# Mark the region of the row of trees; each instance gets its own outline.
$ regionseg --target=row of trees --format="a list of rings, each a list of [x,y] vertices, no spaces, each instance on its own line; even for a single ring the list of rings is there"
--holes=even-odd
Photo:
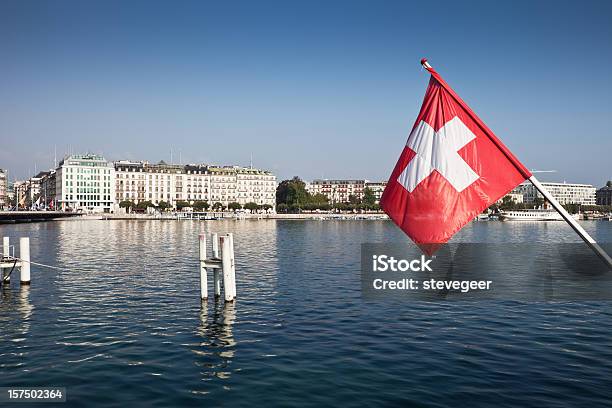
[[[542,197],[536,197],[533,203],[517,203],[508,196],[502,198],[501,203],[497,204],[497,203],[489,208],[495,211],[496,209],[507,211],[521,209],[529,209],[540,208],[544,205],[545,201]],[[569,213],[574,214],[581,212],[588,212],[592,211],[606,213],[612,212],[612,206],[594,205],[564,204],[563,206]]]
[[[505,211],[521,209],[528,209],[539,208],[543,205],[544,201],[541,197],[536,197],[533,203],[528,204],[524,203],[518,203],[513,200],[510,196],[504,196],[501,202],[493,204],[489,209],[496,210],[503,210]]]
[[[307,191],[305,182],[297,176],[291,179],[282,181],[277,188],[276,194],[277,212],[299,212],[303,210],[309,211],[318,210],[326,211],[333,210],[345,211],[360,210],[379,210],[380,208],[376,202],[376,198],[374,192],[370,188],[366,187],[363,192],[363,197],[360,198],[354,195],[349,195],[348,202],[334,203],[330,203],[327,197],[322,194],[311,194]]]
[[[611,213],[612,211],[612,206],[608,205],[589,205],[571,204],[567,204],[562,206],[571,214],[575,214],[579,212],[590,212]]]
[[[244,206],[237,202],[231,202],[226,206],[220,202],[216,202],[211,205],[206,201],[199,200],[193,202],[193,205],[186,201],[178,201],[175,203],[176,209],[180,211],[186,208],[193,208],[194,211],[205,211],[210,208],[214,211],[222,211],[226,210],[235,211],[242,209],[253,211],[264,210],[268,210],[272,208],[272,206],[268,204],[260,205],[253,202],[247,202]],[[150,201],[142,201],[137,204],[130,200],[120,201],[119,205],[121,208],[145,210],[150,207],[155,208],[161,211],[166,211],[172,208],[171,204],[161,200],[157,205]]]

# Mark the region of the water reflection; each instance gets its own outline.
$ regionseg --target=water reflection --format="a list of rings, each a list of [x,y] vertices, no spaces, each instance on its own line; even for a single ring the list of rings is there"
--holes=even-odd
[[[106,406],[122,406],[128,401],[144,401],[153,406],[257,405],[264,394],[270,405],[295,405],[306,401],[312,405],[421,405],[440,398],[440,405],[453,406],[457,395],[470,396],[474,389],[487,389],[517,406],[514,395],[541,395],[537,406],[600,406],[610,400],[609,381],[611,370],[603,363],[612,359],[609,341],[611,329],[608,304],[574,303],[549,305],[514,302],[419,302],[408,303],[364,301],[359,283],[361,243],[409,243],[404,234],[389,221],[310,221],[85,221],[3,226],[10,237],[31,236],[33,260],[65,268],[61,271],[32,268],[32,289],[3,291],[0,306],[0,383],[7,384],[67,385],[73,404],[85,406],[93,399]],[[210,302],[202,309],[199,303],[198,234],[202,232],[234,233],[238,298],[236,305]],[[575,234],[560,224],[538,225],[486,222],[470,224],[457,235],[456,242],[576,242]],[[512,284],[518,280],[550,297],[551,281],[557,279],[556,267],[548,268],[543,276],[525,276],[509,269],[503,257],[490,253],[480,261],[499,272],[496,277]],[[584,227],[600,241],[612,240],[612,223],[588,222]],[[533,257],[534,247],[521,251],[507,247],[504,251],[518,258],[523,266]],[[397,390],[416,390],[411,400],[385,399]],[[547,399],[546,395],[561,395],[564,401]],[[463,249],[466,261],[477,255]],[[572,384],[578,392],[568,393],[565,384]]]
[[[0,368],[7,369],[14,367],[21,367],[25,365],[28,352],[28,345],[26,340],[29,338],[34,307],[31,302],[29,286],[22,286],[15,290],[7,287],[1,291],[0,312],[0,325],[2,329],[0,332],[0,344],[6,345],[0,348]]]
[[[24,285],[20,287],[18,298],[19,299],[18,306],[18,310],[23,320],[26,324],[29,329],[29,324],[34,308],[30,300],[30,289],[29,285]]]
[[[204,380],[214,377],[225,380],[230,378],[232,371],[232,360],[235,356],[236,342],[233,335],[233,328],[236,318],[236,303],[215,302],[209,309],[207,302],[203,302],[200,314],[200,322],[196,334],[203,340],[191,351],[198,356],[195,364],[203,369],[200,372]]]
[[[30,287],[27,285],[22,285],[16,288],[11,288],[7,285],[5,285],[0,293],[0,316],[6,316],[17,313],[23,323],[21,329],[24,334],[28,332],[30,321],[33,313],[34,307],[31,302],[30,297]]]

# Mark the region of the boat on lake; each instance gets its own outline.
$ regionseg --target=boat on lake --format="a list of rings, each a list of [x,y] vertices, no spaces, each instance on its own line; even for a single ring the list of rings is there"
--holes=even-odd
[[[521,209],[519,210],[501,211],[498,218],[503,221],[564,221],[560,213],[553,209]],[[572,215],[575,219],[579,219],[579,214]]]

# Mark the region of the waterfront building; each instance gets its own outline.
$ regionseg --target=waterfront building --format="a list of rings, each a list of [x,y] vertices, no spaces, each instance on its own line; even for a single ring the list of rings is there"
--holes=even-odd
[[[114,162],[116,173],[116,202],[131,201],[137,204],[144,201],[149,201],[156,205],[163,201],[175,207],[177,201],[187,201],[192,203],[199,200],[204,201],[209,201],[209,188],[210,178],[206,173],[206,169],[200,166],[185,166],[165,163],[164,161],[154,164],[144,161],[132,162],[123,160]]]
[[[565,183],[542,182],[542,184],[551,194],[555,198],[562,204],[570,204],[595,205],[596,199],[596,188],[590,184]],[[523,201],[528,204],[533,204],[536,198],[542,199],[542,196],[529,181],[525,181],[515,188],[512,192],[514,194],[519,194],[523,196]]]
[[[185,175],[182,179],[183,184],[181,193],[181,186],[177,185],[175,195],[180,199],[189,203],[192,204],[198,201],[205,201],[210,202],[211,198],[211,178],[207,171],[207,167],[202,165],[186,165],[180,169]]]
[[[162,161],[156,164],[152,164],[146,161],[131,161],[123,160],[110,163],[102,157],[92,154],[67,156],[56,169],[40,173],[26,181],[14,182],[15,193],[20,207],[29,209],[33,207],[92,212],[113,212],[120,202],[128,200],[137,204],[144,201],[149,201],[156,205],[165,202],[174,208],[179,200],[193,204],[198,201],[206,201],[211,206],[218,201],[226,209],[231,202],[237,202],[242,206],[251,202],[264,206],[275,208],[276,188],[276,176],[269,171],[247,167],[234,166],[188,165],[169,164]]]
[[[56,170],[49,170],[51,171],[45,172],[40,182],[40,192],[41,204],[44,208],[53,209],[57,209],[56,194]]]
[[[25,201],[25,208],[32,209],[40,204],[38,201],[40,197],[40,192],[41,182],[43,178],[48,172],[40,172],[27,180],[26,184]]]
[[[608,181],[605,186],[601,188],[596,191],[596,204],[599,205],[603,205],[612,206],[612,181]]]
[[[306,184],[306,189],[311,195],[322,194],[326,196],[331,204],[344,203],[349,202],[351,195],[360,200],[363,196],[363,190],[365,187],[366,180],[346,179],[316,179],[311,182]]]
[[[502,203],[504,198],[507,197],[516,204],[523,203],[524,201],[524,197],[522,193],[518,193],[510,192],[503,197],[498,200],[496,204],[500,204]]]
[[[3,210],[7,208],[9,200],[8,199],[8,176],[6,171],[2,169],[0,169],[0,210]]]
[[[156,205],[163,201],[174,207],[177,201],[184,201],[192,204],[198,201],[207,201],[211,206],[218,201],[226,208],[230,202],[237,202],[243,205],[249,202],[253,202],[260,205],[270,205],[273,209],[275,205],[276,178],[271,172],[263,170],[236,166],[182,165],[168,164],[163,161],[157,164],[151,164],[145,161],[134,162],[117,160],[114,164],[116,173],[115,199],[117,203],[128,200],[138,203],[144,201],[150,201]]]
[[[211,167],[211,171],[209,177],[210,180],[209,185],[209,201],[212,206],[215,203],[219,202],[225,206],[235,201],[236,180],[234,172],[219,166],[220,167]]]
[[[386,181],[380,182],[372,182],[367,180],[351,179],[316,179],[309,183],[306,183],[306,189],[311,195],[320,194],[325,195],[331,204],[342,203],[346,203],[350,201],[350,195],[359,200],[363,199],[363,190],[367,187],[372,190],[376,199],[376,203],[379,203],[387,183]]]
[[[242,205],[251,202],[261,205],[268,205],[274,208],[276,200],[276,177],[270,172],[250,167],[242,167],[234,166],[230,168],[226,167],[221,168],[222,171],[235,172],[235,187],[233,191],[234,197],[234,201]],[[214,174],[217,168],[211,168],[211,172]]]
[[[11,207],[14,206],[15,199],[14,184],[9,182],[8,183],[6,191],[6,205],[5,209],[13,208]]]
[[[71,155],[61,161],[55,175],[56,182],[55,193],[55,199],[58,209],[65,210],[77,210],[91,212],[112,212],[114,208],[115,188],[115,167],[101,156],[90,154],[83,155]]]
[[[146,175],[144,171],[144,166],[145,162],[140,161],[136,162],[124,160],[114,162],[115,174],[115,203],[119,204],[122,201],[131,201],[136,203],[145,201],[146,191]]]
[[[38,199],[40,195],[40,183],[43,175],[40,173],[35,176],[29,178],[29,179],[21,181],[15,181],[13,184],[13,189],[17,205],[19,209],[31,209]]]
[[[381,198],[384,191],[386,187],[387,183],[386,181],[378,182],[374,182],[366,181],[365,183],[365,187],[370,189],[374,193],[375,199],[375,204],[379,204]]]
[[[27,185],[28,181],[27,180],[23,181],[18,181],[16,180],[13,184],[13,190],[15,198],[16,207],[19,209],[25,208],[25,201]]]

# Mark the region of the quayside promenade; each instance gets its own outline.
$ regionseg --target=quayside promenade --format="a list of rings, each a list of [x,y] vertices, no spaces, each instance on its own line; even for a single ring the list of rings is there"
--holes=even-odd
[[[32,222],[37,221],[44,221],[68,218],[79,217],[83,215],[83,213],[54,211],[0,211],[0,223]]]
[[[251,214],[228,212],[177,212],[177,213],[133,214],[101,214],[95,217],[100,219],[109,220],[153,220],[157,219],[164,220],[207,220],[230,219],[243,220],[266,219],[299,220],[317,220],[340,219],[365,220],[377,220],[388,219],[387,215],[383,213],[315,213],[301,213],[297,214],[289,213],[273,213]]]

